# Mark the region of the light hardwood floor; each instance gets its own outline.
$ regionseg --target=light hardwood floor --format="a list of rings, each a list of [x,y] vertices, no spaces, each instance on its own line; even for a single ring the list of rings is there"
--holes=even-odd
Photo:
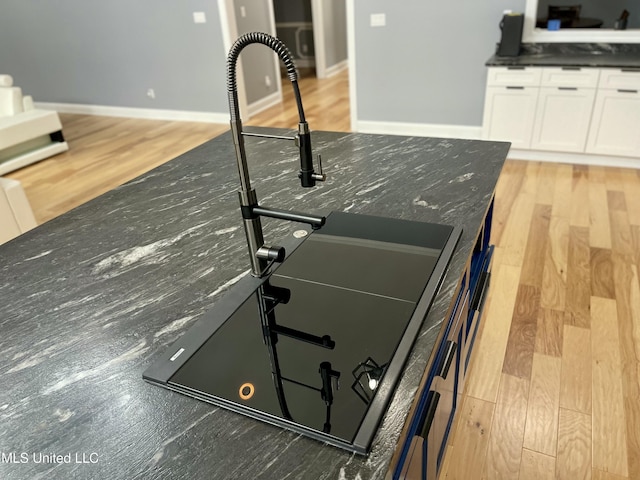
[[[492,239],[496,249],[490,293],[455,434],[448,448],[442,479],[640,479],[640,291],[638,275],[640,268],[640,170],[532,162],[508,161],[496,189],[496,206]]]
[[[41,224],[126,182],[228,130],[228,124],[218,124],[148,120],[66,114],[60,114],[65,138],[69,144],[69,151],[6,175],[11,178],[21,181],[29,199],[37,221]],[[313,130],[349,131],[350,125],[348,87],[348,74],[346,70],[333,77],[320,81],[311,76],[303,76],[299,82],[307,119]],[[298,116],[290,86],[285,79],[283,83],[283,103],[258,114],[252,118],[244,120],[244,124],[276,127],[297,128]]]
[[[640,170],[532,162],[508,161],[498,182],[492,238],[496,246],[491,289],[475,349],[466,393],[459,409],[440,479],[584,479],[603,480],[640,479]],[[168,160],[227,129],[225,125],[118,119],[77,115],[61,115],[65,134],[70,144],[70,151],[8,175],[22,182],[39,222],[46,221]],[[313,130],[349,130],[348,76],[346,72],[322,82],[308,77],[300,83],[309,121]],[[286,127],[296,126],[296,112],[285,82],[285,103],[257,115],[244,124]]]

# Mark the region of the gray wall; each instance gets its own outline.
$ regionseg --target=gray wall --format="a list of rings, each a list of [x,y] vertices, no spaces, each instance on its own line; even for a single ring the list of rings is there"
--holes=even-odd
[[[209,0],[101,0],[61,0],[57,1],[35,0],[4,0],[2,4],[0,19],[0,72],[13,75],[15,83],[38,101],[227,113],[225,77],[225,53],[216,1]],[[207,24],[193,24],[193,11],[205,11]],[[155,89],[156,99],[152,100],[146,96],[148,87]]]
[[[487,71],[484,63],[495,51],[495,47],[500,38],[499,24],[503,10],[510,9],[515,12],[524,12],[525,0],[445,0],[436,2],[420,0],[400,0],[392,2],[381,0],[356,1],[354,10],[356,43],[357,113],[359,120],[481,126]],[[369,27],[370,13],[386,13],[386,27]]]
[[[5,0],[0,17],[0,72],[13,75],[17,84],[37,101],[217,112],[226,113],[225,56],[216,2],[211,0],[168,0],[106,1],[88,0],[31,1]],[[486,73],[484,63],[492,53],[499,38],[498,24],[504,9],[524,12],[524,0],[452,0],[437,2],[418,0],[399,0],[395,2],[380,0],[355,0],[356,61],[358,116],[360,120],[370,120],[481,126]],[[369,27],[369,13],[387,13],[387,27],[374,28]],[[192,11],[205,11],[207,24],[193,24]],[[146,96],[147,88],[155,88],[157,97],[154,101]],[[243,56],[253,49],[266,48],[250,45]]]
[[[243,68],[246,96],[249,105],[277,91],[276,75],[280,75],[275,66],[274,57],[275,53],[271,54],[270,50],[264,45],[253,44],[245,47],[239,58]],[[270,33],[270,23],[269,18],[270,0],[234,0],[234,8],[238,33],[240,35],[251,32],[263,32]],[[241,5],[245,8],[246,16],[242,17],[240,10]],[[265,76],[270,76],[270,87],[265,83]]]
[[[347,39],[346,16],[346,0],[321,0],[323,22],[325,29],[324,34],[325,46],[326,67],[329,68],[347,59]],[[389,4],[390,8],[395,8],[396,2],[381,2]],[[357,5],[364,2],[355,1]],[[357,37],[356,42],[361,41]]]

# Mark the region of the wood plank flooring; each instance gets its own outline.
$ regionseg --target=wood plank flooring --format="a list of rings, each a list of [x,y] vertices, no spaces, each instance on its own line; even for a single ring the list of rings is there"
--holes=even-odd
[[[68,151],[6,175],[21,182],[26,192],[38,223],[43,223],[164,163],[220,134],[229,128],[227,124],[219,124],[149,120],[65,114],[60,114],[64,135],[70,147]],[[348,72],[344,70],[331,78],[320,80],[312,76],[303,76],[299,82],[308,122],[313,130],[349,131],[350,125],[348,86]],[[298,118],[292,91],[288,81],[283,80],[283,103],[270,108],[245,121],[244,124],[297,129]]]
[[[526,479],[530,478],[585,479],[640,479],[640,288],[638,280],[640,220],[637,215],[640,180],[639,170],[532,162],[508,161],[496,189],[495,226],[491,237],[496,246],[492,284],[461,411],[462,416],[481,399],[484,417],[477,420],[488,426],[488,438],[473,437],[460,422],[449,446],[441,479]],[[470,458],[476,463],[475,468],[465,468],[463,475],[456,466]]]
[[[21,182],[29,200],[37,222],[41,224],[118,186],[166,162],[225,131],[227,127],[223,125],[187,122],[175,122],[64,114],[60,114],[64,136],[69,145],[68,151],[5,175]]]
[[[640,480],[640,170],[534,162],[508,161],[497,185],[492,240],[496,247],[491,288],[473,357],[470,376],[446,454],[441,479],[548,479]],[[22,182],[38,221],[42,223],[194,147],[227,129],[226,125],[127,119],[74,115],[60,115],[71,150],[7,175]],[[345,71],[328,80],[305,77],[300,83],[308,120],[314,130],[349,131],[348,75]],[[298,121],[288,85],[284,82],[285,102],[255,116],[244,124],[292,128]]]

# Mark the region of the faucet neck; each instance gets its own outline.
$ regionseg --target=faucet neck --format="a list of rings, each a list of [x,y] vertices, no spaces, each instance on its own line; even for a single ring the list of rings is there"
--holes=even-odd
[[[227,84],[230,115],[230,123],[237,163],[242,188],[239,193],[241,209],[249,251],[253,276],[260,277],[265,276],[272,262],[281,262],[284,258],[284,248],[265,246],[260,216],[265,216],[306,223],[317,229],[324,224],[325,218],[281,210],[264,208],[259,206],[255,192],[251,185],[243,135],[242,123],[239,110],[236,77],[236,66],[239,54],[248,45],[255,43],[264,44],[276,52],[284,64],[293,88],[299,115],[298,134],[294,138],[300,150],[300,169],[299,178],[303,187],[313,187],[318,180],[324,180],[324,175],[314,173],[310,132],[304,114],[298,82],[298,75],[291,55],[284,43],[268,34],[258,32],[243,35],[232,46],[227,59]]]
[[[298,110],[300,122],[305,122],[305,117],[298,84],[298,73],[293,60],[291,53],[283,42],[273,36],[260,32],[252,32],[241,36],[233,44],[228,55],[227,62],[227,80],[228,98],[232,122],[240,117],[237,94],[237,70],[236,66],[238,57],[241,51],[247,46],[254,43],[259,43],[265,45],[273,50],[279,57],[286,68],[288,77],[292,84]]]

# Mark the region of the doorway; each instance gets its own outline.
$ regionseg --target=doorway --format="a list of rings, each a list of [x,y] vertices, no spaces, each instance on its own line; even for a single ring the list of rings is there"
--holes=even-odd
[[[305,0],[293,2],[289,0],[218,0],[225,46],[229,47],[238,36],[253,31],[262,31],[278,37],[287,45],[302,76],[310,76],[320,79],[330,77],[347,68],[348,64],[346,4],[346,0]],[[261,50],[249,48],[240,56],[237,75],[239,103],[242,117],[249,118],[272,106],[282,102],[282,89],[281,66],[276,56],[265,56]]]

